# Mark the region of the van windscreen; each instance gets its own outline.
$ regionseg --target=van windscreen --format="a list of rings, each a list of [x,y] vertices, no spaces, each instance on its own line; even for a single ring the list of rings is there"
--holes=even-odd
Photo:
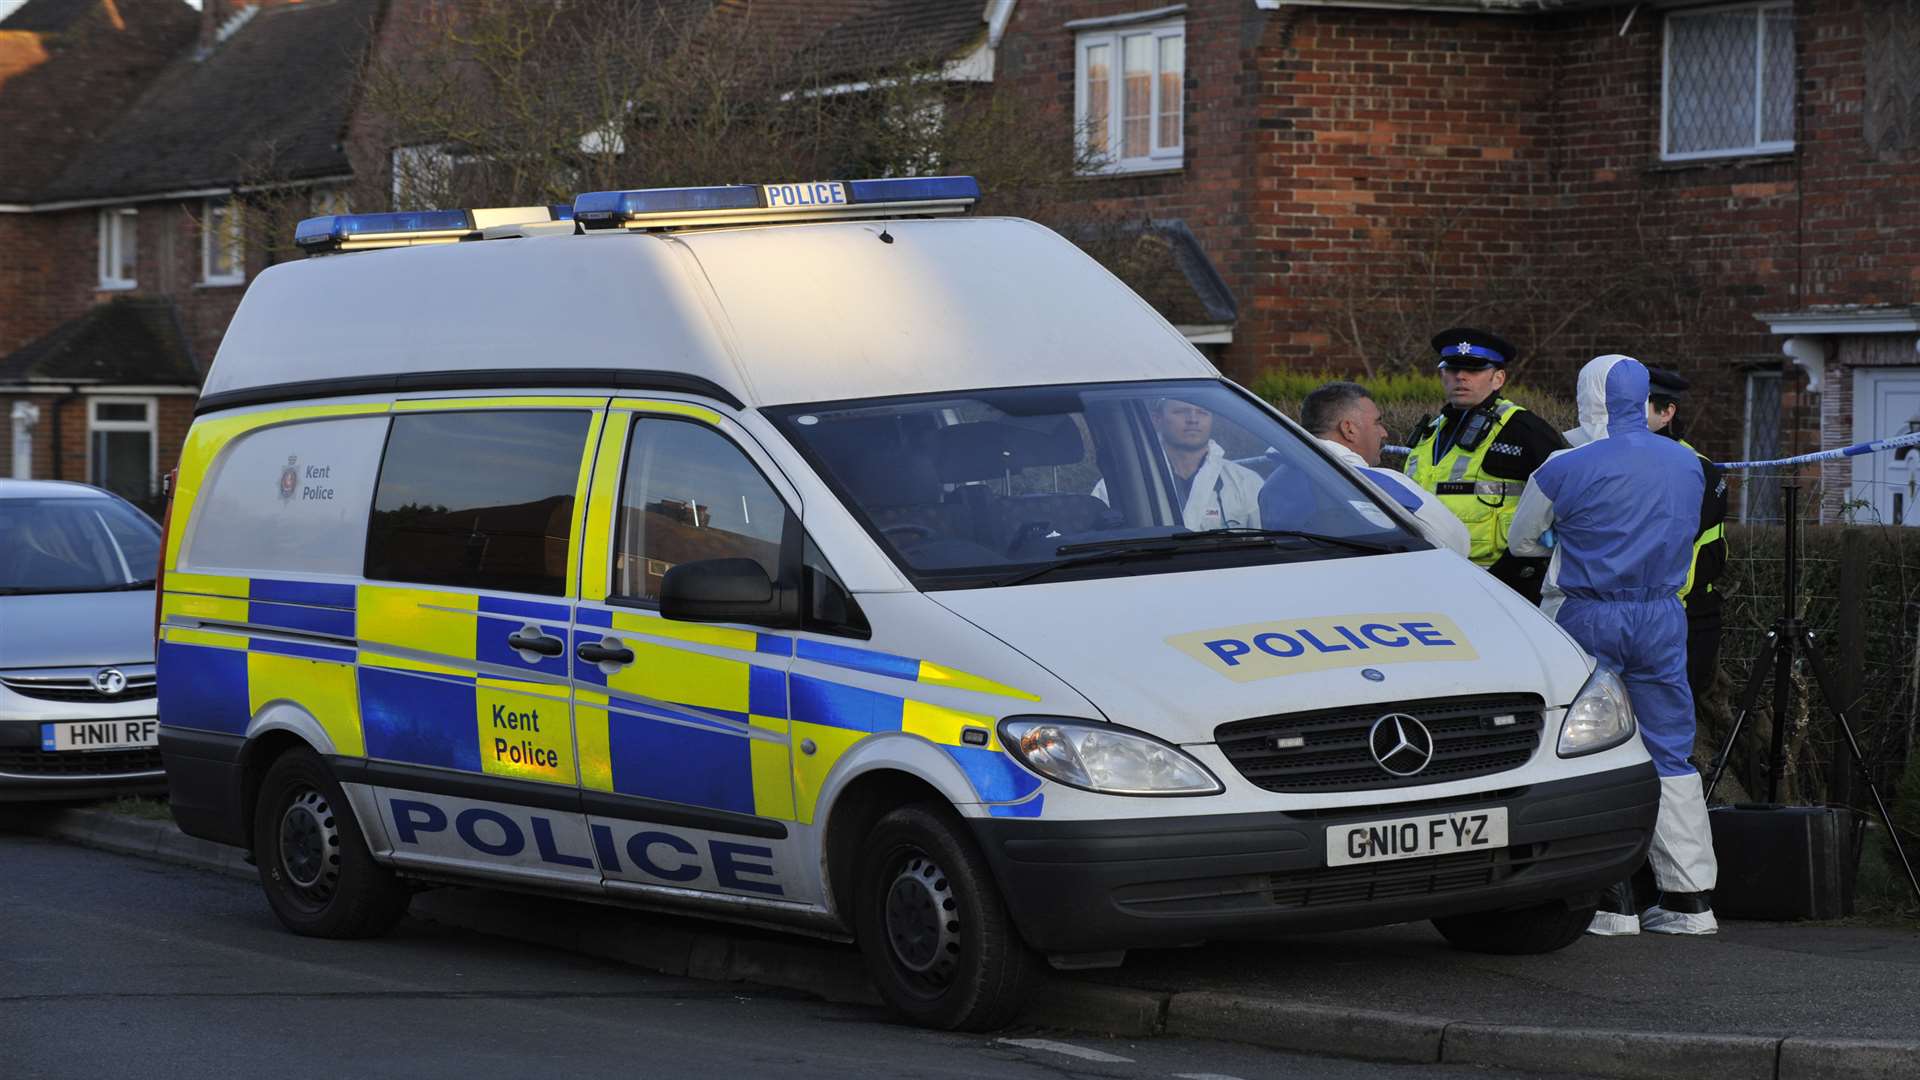
[[[1293,430],[1225,384],[1210,379],[1025,388],[787,407],[768,413],[902,567],[922,588],[970,587],[1030,580],[1165,572],[1409,550],[1429,546],[1390,515],[1378,493],[1357,484]]]

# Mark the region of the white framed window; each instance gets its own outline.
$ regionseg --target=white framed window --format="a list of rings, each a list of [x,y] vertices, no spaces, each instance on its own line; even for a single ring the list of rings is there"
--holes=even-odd
[[[103,397],[89,398],[88,474],[90,483],[133,501],[148,500],[156,490],[157,403],[155,398]]]
[[[1102,162],[1097,172],[1118,173],[1179,168],[1183,161],[1184,19],[1174,19],[1082,30],[1076,38],[1076,123],[1086,155]]]
[[[1746,403],[1742,459],[1750,461],[1774,460],[1782,456],[1781,407],[1782,377],[1778,369],[1748,371],[1746,381]],[[1781,519],[1781,476],[1778,470],[1750,470],[1741,479],[1739,520],[1745,523],[1778,523]]]
[[[99,287],[103,289],[130,289],[137,285],[137,236],[138,212],[135,208],[105,208],[99,212]]]
[[[1796,102],[1794,19],[1791,3],[1772,2],[1669,13],[1666,17],[1663,69],[1662,156],[1667,161],[1736,155],[1792,151]]]
[[[244,249],[240,208],[226,200],[209,199],[205,204],[201,223],[202,283],[210,285],[229,285],[242,283],[245,279]]]

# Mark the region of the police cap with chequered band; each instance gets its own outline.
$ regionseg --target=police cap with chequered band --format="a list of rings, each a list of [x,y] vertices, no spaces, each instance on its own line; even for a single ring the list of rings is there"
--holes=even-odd
[[[1469,369],[1483,369],[1489,367],[1504,367],[1512,361],[1517,352],[1512,345],[1499,336],[1477,329],[1457,327],[1440,332],[1432,337],[1431,344],[1438,355],[1438,366],[1444,368]]]

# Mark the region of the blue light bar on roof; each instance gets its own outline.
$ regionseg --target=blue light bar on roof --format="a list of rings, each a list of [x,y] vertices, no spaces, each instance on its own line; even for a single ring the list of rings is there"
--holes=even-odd
[[[295,243],[309,254],[457,242],[481,237],[487,228],[571,219],[571,206],[548,206],[415,211],[384,213],[333,215],[305,219],[296,226]]]
[[[973,177],[959,176],[654,189],[586,193],[575,198],[573,218],[585,229],[641,229],[808,220],[888,217],[962,213],[980,198],[980,187]]]

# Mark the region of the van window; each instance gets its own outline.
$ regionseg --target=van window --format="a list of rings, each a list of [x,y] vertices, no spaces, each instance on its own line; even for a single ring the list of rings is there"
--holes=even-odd
[[[1216,380],[1180,380],[1010,389],[783,407],[767,413],[922,588],[965,587],[1060,578],[1189,571],[1224,566],[1348,557],[1431,546],[1398,523],[1380,493],[1349,478],[1317,448],[1265,410]]]
[[[635,425],[627,459],[616,532],[613,595],[627,600],[656,601],[665,572],[680,563],[713,558],[752,558],[775,580],[780,579],[780,555],[788,509],[766,479],[738,447],[716,431],[692,422],[669,419],[642,419]]]
[[[263,570],[352,576],[361,573],[366,520],[389,420],[383,415],[284,424],[237,436],[222,452],[203,481],[184,540],[183,569],[206,572]]]
[[[501,410],[395,415],[367,529],[365,576],[371,579],[559,596],[565,593],[567,551],[574,517],[575,497],[590,416],[586,411]]]

